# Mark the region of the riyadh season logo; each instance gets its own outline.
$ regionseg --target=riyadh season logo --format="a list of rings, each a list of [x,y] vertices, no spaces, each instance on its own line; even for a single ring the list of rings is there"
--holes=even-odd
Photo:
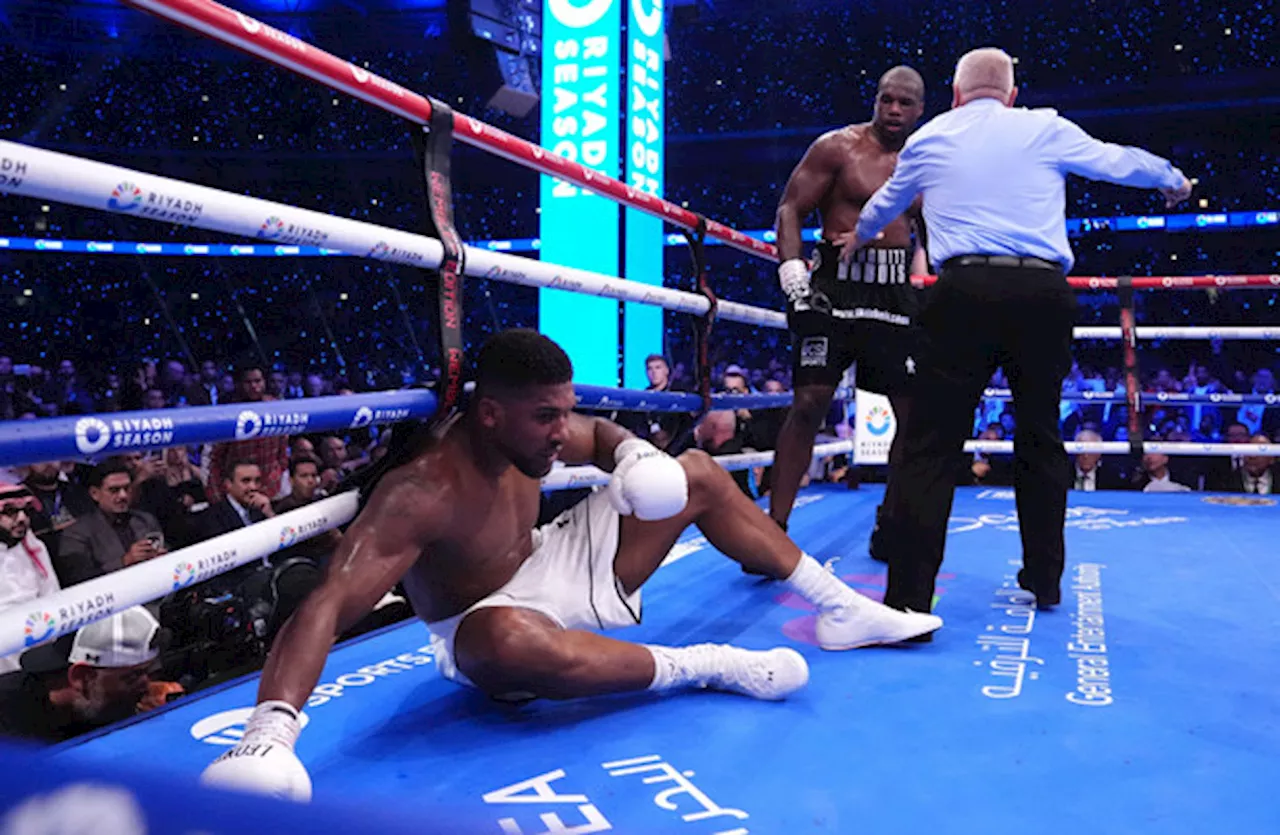
[[[873,436],[883,436],[889,431],[892,425],[892,416],[890,412],[881,406],[874,406],[869,411],[865,420],[864,425],[869,434]]]
[[[49,638],[57,631],[57,621],[55,615],[46,611],[37,611],[28,615],[24,624],[24,646],[29,647],[41,643]]]
[[[374,419],[373,411],[367,407],[360,407],[355,413],[354,417],[350,425],[350,429],[358,429],[370,425]]]
[[[588,0],[584,3],[579,0],[549,0],[548,8],[554,20],[569,28],[579,29],[588,27],[598,23],[613,5],[613,0]]]
[[[179,564],[175,566],[172,577],[173,581],[173,590],[179,590],[189,585],[194,581],[196,574],[195,565],[188,561]]]
[[[279,544],[280,549],[288,548],[298,541],[298,534],[297,529],[291,526],[286,526],[281,529]]]
[[[97,418],[82,418],[75,424],[75,434],[77,449],[83,454],[93,454],[100,451],[106,447],[110,441],[111,434],[109,425]]]
[[[380,241],[367,253],[367,258],[380,258],[386,255],[390,250],[389,246],[386,242]]]
[[[135,184],[125,180],[114,187],[107,202],[108,209],[125,212],[130,211],[141,205],[143,198],[143,191]]]
[[[273,240],[277,238],[283,233],[284,225],[283,220],[276,216],[272,215],[267,218],[261,225],[257,234],[259,239]]]

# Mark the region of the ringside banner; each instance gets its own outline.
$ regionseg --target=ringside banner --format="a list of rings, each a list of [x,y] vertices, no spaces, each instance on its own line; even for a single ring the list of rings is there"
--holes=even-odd
[[[665,19],[662,0],[629,0],[627,35],[627,103],[625,119],[625,183],[629,189],[659,197],[663,195],[664,163],[665,69],[664,54]],[[663,310],[628,302],[624,308],[623,386],[630,388],[646,388],[649,384],[645,371],[645,356],[663,353]],[[663,282],[663,223],[661,219],[635,209],[625,209],[625,275],[629,280],[659,285]]]
[[[541,145],[555,154],[615,178],[619,173],[620,122],[621,0],[543,0],[543,64],[541,110]],[[613,276],[619,275],[619,205],[573,183],[543,175],[540,179],[540,220],[541,260]],[[571,357],[578,382],[618,386],[618,305],[616,297],[592,298],[564,290],[546,288],[539,293],[539,329],[558,342]]]

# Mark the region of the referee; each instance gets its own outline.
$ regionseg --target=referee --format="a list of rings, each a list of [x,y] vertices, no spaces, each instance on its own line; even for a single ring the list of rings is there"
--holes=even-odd
[[[1063,526],[1071,471],[1059,428],[1060,385],[1069,368],[1076,299],[1065,278],[1075,262],[1066,237],[1064,180],[1069,173],[1129,186],[1159,189],[1170,207],[1190,196],[1191,183],[1167,161],[1142,150],[1100,142],[1050,109],[1013,109],[1016,96],[1012,59],[1000,49],[988,48],[968,52],[958,62],[953,83],[953,108],[918,130],[904,146],[891,179],[864,205],[855,235],[841,257],[870,242],[922,192],[931,264],[938,265],[940,278],[920,318],[924,344],[917,374],[917,398],[901,429],[904,434],[897,494],[884,509],[890,571],[885,604],[920,612],[931,612],[935,578],[942,561],[955,482],[954,471],[986,381],[998,365],[1009,377],[1017,418],[1014,445],[1014,480],[1024,563],[1018,585],[1034,594],[1040,609],[1059,604],[1064,558]]]

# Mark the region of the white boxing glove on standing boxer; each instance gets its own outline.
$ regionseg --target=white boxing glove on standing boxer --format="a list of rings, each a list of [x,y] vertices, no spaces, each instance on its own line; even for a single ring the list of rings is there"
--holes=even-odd
[[[261,794],[281,799],[309,802],[312,795],[312,784],[306,769],[294,753],[294,746],[301,730],[297,710],[290,704],[280,701],[268,701],[258,705],[250,718],[242,740],[211,763],[201,775],[201,784],[208,786]]]
[[[688,481],[684,469],[678,461],[646,441],[631,437],[619,444],[615,450],[615,469],[607,487],[609,502],[622,515],[634,515],[642,521],[662,520],[674,516],[684,509],[688,501]]]

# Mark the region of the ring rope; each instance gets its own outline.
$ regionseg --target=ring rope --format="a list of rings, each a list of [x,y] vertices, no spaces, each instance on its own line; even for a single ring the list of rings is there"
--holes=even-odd
[[[8,654],[51,640],[131,606],[146,603],[221,574],[338,527],[354,519],[358,508],[358,493],[349,491],[255,523],[249,526],[67,588],[59,592],[0,610],[0,654]]]
[[[354,97],[418,124],[429,124],[433,110],[431,100],[242,13],[227,8],[209,0],[123,0],[132,5]],[[453,128],[458,139],[539,172],[571,182],[686,229],[695,229],[699,220],[695,213],[558,155],[467,115],[453,114]],[[707,235],[750,254],[777,261],[776,247],[715,221],[707,221]]]
[[[435,269],[445,257],[439,239],[236,194],[0,139],[0,156],[23,170],[21,182],[8,188],[7,192],[159,221],[284,243],[323,236],[325,246],[372,259]],[[710,304],[703,295],[607,276],[599,273],[467,246],[464,258],[465,275],[530,286],[558,288],[699,315],[706,313]],[[737,302],[719,301],[717,318],[785,330],[785,314]]]

